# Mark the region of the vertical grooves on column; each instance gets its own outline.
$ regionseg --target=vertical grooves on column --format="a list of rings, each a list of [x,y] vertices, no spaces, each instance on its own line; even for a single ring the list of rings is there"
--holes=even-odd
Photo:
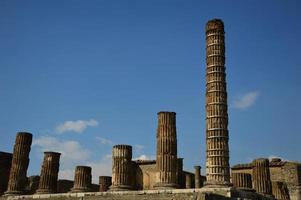
[[[171,188],[177,187],[178,178],[177,177],[177,167],[178,162],[177,157],[177,144],[176,121],[176,113],[172,112],[159,112],[158,115],[157,141],[157,151],[156,168],[157,172],[156,179],[156,183],[154,187],[158,188],[167,187],[173,187]]]
[[[241,189],[245,189],[249,190],[252,189],[252,178],[251,174],[245,173],[232,173],[232,180],[233,186]]]
[[[9,195],[19,194],[23,194],[25,189],[26,180],[26,176],[29,163],[29,155],[31,147],[32,141],[32,135],[31,133],[23,132],[19,132],[16,137],[16,141],[14,147],[13,157],[12,159],[8,185],[6,194]]]
[[[132,189],[131,182],[131,170],[132,162],[131,164],[132,154],[132,147],[128,145],[115,145],[113,148],[113,156],[112,177],[112,185],[110,189],[113,190],[128,190]]]
[[[273,180],[272,185],[272,192],[275,197],[275,199],[280,200],[288,200],[290,199],[289,194],[289,192],[287,186],[284,182],[275,181],[275,183]]]
[[[72,192],[86,192],[91,191],[92,179],[91,171],[92,171],[91,167],[87,166],[77,166],[75,170],[74,185],[73,189],[72,187]]]
[[[206,61],[207,65],[206,74],[206,151],[206,172],[207,180],[206,184],[211,185],[228,185],[230,181],[229,154],[228,139],[228,124],[227,101],[226,79],[225,68],[225,53],[224,30],[224,25],[222,21],[217,19],[215,19],[208,22],[206,28]]]
[[[54,152],[44,152],[44,158],[41,170],[41,174],[40,178],[39,187],[37,191],[37,193],[41,194],[46,193],[56,193],[57,189],[57,185],[59,168],[60,153]]]
[[[263,158],[261,159],[257,159],[253,161],[253,171],[252,169],[253,176],[252,174],[253,180],[253,187],[256,191],[257,192],[263,194],[272,195],[272,188],[270,176],[269,165],[269,160],[267,159],[263,159]]]

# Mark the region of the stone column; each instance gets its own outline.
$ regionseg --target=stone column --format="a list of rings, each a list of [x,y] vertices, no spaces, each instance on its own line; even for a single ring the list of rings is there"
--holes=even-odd
[[[195,172],[195,188],[201,188],[202,187],[201,176],[201,172],[200,174],[201,168],[200,166],[194,166]]]
[[[221,19],[214,19],[209,21],[206,26],[206,62],[207,66],[206,71],[206,179],[207,177],[206,185],[221,186],[226,186],[230,184],[229,150],[228,139],[229,141],[228,130],[227,93],[226,84],[225,61],[225,46],[224,25]]]
[[[108,176],[99,176],[99,191],[101,192],[105,192],[109,190],[109,188],[112,184],[112,177]]]
[[[41,176],[30,176],[28,179],[28,194],[32,195],[32,194],[36,193],[37,190],[39,185],[40,177]]]
[[[29,163],[29,154],[31,149],[32,139],[32,135],[31,133],[23,132],[18,132],[16,138],[13,154],[9,179],[7,191],[4,193],[7,195],[19,195],[24,194],[27,180],[27,171]]]
[[[44,152],[44,158],[41,171],[39,186],[39,188],[37,191],[38,194],[45,194],[56,193],[57,191],[58,174],[59,170],[60,153],[54,152]]]
[[[132,162],[131,164],[132,154],[132,146],[126,145],[116,145],[113,147],[113,151],[112,158],[113,156],[112,175],[112,185],[109,190],[130,190],[132,189],[131,182],[131,170]]]
[[[175,166],[177,166],[177,145],[176,122],[176,112],[159,112],[158,115],[157,141],[157,149],[156,168],[157,172],[156,173],[156,182],[154,188],[160,189],[167,188],[177,188],[177,176],[176,178],[177,171]]]
[[[177,184],[179,188],[183,188],[185,187],[184,183],[183,170],[183,158],[178,158],[177,161],[177,175],[176,173],[177,180]]]
[[[10,153],[4,152],[0,152],[0,186],[0,197],[7,189],[9,178],[10,171],[12,159],[12,154]]]
[[[92,171],[91,167],[85,166],[77,166],[75,170],[74,185],[71,191],[74,192],[87,192],[91,191],[92,178],[91,171]]]
[[[192,178],[191,174],[187,173],[185,175],[185,188],[187,189],[192,188]]]
[[[288,189],[285,183],[278,181],[273,181],[272,184],[272,192],[275,197],[275,199],[280,200],[289,200],[290,198]]]
[[[269,161],[268,159],[260,158],[261,159],[256,159],[252,162],[253,168],[252,172],[253,184],[253,188],[257,191],[255,192],[263,194],[268,195],[272,195],[272,187],[271,183],[269,165]]]
[[[253,190],[252,187],[252,179],[251,174],[245,173],[232,173],[232,182],[233,186],[243,190],[251,190],[249,191]]]

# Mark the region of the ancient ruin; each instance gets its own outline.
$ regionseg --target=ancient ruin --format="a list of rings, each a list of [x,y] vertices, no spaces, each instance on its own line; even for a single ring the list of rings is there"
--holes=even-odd
[[[201,176],[201,174],[200,170],[201,172],[201,167],[199,166],[194,166],[195,172],[195,188],[200,188],[204,185],[202,185]]]
[[[1,176],[0,183],[0,195],[2,195],[7,189],[9,177],[11,165],[12,159],[12,154],[10,153],[4,152],[0,152],[0,178]]]
[[[54,152],[44,152],[44,158],[41,170],[41,174],[40,178],[39,185],[37,192],[39,194],[45,194],[56,193],[57,191],[57,186],[59,167],[60,153]]]
[[[32,134],[30,133],[24,132],[20,132],[18,133],[17,134],[16,139],[14,147],[13,155],[10,172],[9,180],[7,190],[5,193],[7,195],[18,195],[23,194],[25,193],[25,189],[27,177],[27,171],[29,163],[29,154],[31,149],[32,139]]]
[[[112,177],[108,176],[100,176],[99,179],[99,191],[101,192],[105,192],[109,190],[109,188],[112,184]]]
[[[71,191],[74,192],[87,192],[91,191],[92,179],[91,171],[92,171],[91,167],[87,166],[77,166],[75,170],[74,185]]]
[[[232,182],[233,186],[239,189],[244,190],[253,190],[252,187],[252,178],[251,174],[245,173],[232,173]]]
[[[208,22],[206,26],[206,62],[207,66],[206,73],[206,176],[207,178],[206,185],[230,185],[230,170],[229,166],[228,125],[227,100],[225,65],[225,46],[224,25],[222,21],[214,19]]]

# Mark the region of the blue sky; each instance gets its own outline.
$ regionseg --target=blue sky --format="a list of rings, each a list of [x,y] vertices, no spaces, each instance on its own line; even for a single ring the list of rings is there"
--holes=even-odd
[[[24,1],[2,0],[0,4],[0,123],[0,150],[12,152],[16,131],[28,131],[34,133],[34,138],[28,175],[39,174],[43,150],[62,151],[60,178],[72,178],[75,165],[90,164],[93,168],[94,182],[98,175],[109,175],[111,166],[110,155],[113,144],[133,144],[135,158],[155,158],[156,113],[162,110],[177,111],[178,151],[179,157],[184,157],[184,168],[191,171],[196,163],[204,168],[205,158],[205,34],[204,30],[206,22],[213,18],[222,18],[225,24],[226,38],[226,60],[228,88],[230,148],[231,165],[243,162],[248,162],[257,157],[277,156],[290,160],[301,161],[301,138],[299,125],[301,113],[301,62],[300,57],[301,45],[301,2],[276,0],[214,1],[153,0],[149,1],[70,1]]]

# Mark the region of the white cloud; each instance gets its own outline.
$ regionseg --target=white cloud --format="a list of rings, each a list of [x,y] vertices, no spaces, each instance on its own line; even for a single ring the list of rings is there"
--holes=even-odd
[[[259,96],[259,92],[257,91],[251,91],[253,92],[249,92],[242,96],[238,99],[233,102],[233,107],[239,109],[243,110],[253,105],[258,97]]]
[[[153,155],[147,155],[143,154],[135,158],[132,159],[134,160],[154,160],[156,157]]]
[[[112,172],[112,155],[105,155],[101,160],[97,161],[95,161],[87,162],[86,165],[92,167],[92,179],[93,183],[98,183],[99,181],[99,176],[111,176]]]
[[[114,143],[110,140],[105,138],[100,137],[96,137],[96,141],[97,140],[102,144],[107,145],[111,145]]]
[[[82,147],[79,142],[71,140],[58,140],[57,138],[50,136],[42,136],[38,138],[33,140],[33,146],[38,152],[41,157],[43,156],[43,152],[47,151],[51,151],[60,152],[61,154],[60,162],[61,164],[60,168],[63,169],[68,169],[68,168],[72,169],[78,164],[80,164],[87,161],[90,157],[91,153],[89,150]],[[68,173],[63,170],[62,171],[64,173]]]
[[[70,132],[82,133],[86,128],[90,126],[90,127],[94,127],[98,125],[98,121],[94,120],[96,119],[92,119],[87,121],[83,120],[71,121],[66,121],[62,124],[61,124],[56,127],[56,131],[59,133]]]

